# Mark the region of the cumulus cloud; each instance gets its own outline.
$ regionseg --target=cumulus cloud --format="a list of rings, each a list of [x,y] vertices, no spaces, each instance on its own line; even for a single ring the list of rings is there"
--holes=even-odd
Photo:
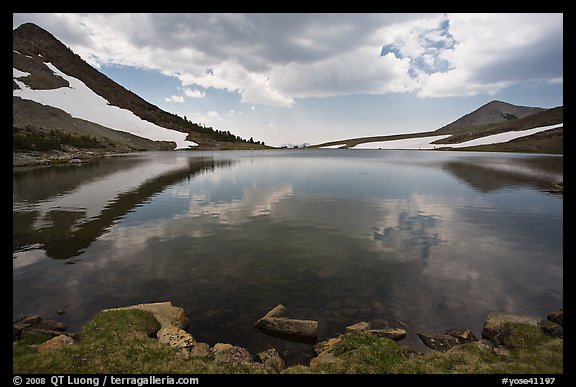
[[[205,92],[201,91],[202,90],[186,88],[184,89],[184,93],[187,97],[194,98],[201,98],[205,97]]]
[[[184,98],[183,96],[179,96],[173,95],[169,97],[166,97],[165,100],[167,102],[183,103],[184,102]]]
[[[359,93],[376,94],[412,92],[424,97],[494,94],[512,85],[537,82],[563,82],[563,14],[491,14],[40,14],[13,15],[14,27],[25,21],[32,21],[47,29],[94,66],[109,64],[143,66],[179,78],[186,97],[201,98],[207,88],[223,89],[241,95],[241,101],[250,105],[293,106],[299,98],[344,95]]]

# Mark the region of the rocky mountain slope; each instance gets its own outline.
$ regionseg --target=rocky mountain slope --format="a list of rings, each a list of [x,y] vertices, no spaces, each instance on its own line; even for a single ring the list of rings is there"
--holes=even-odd
[[[26,23],[13,30],[13,66],[14,70],[13,91],[13,123],[14,131],[23,134],[34,132],[37,136],[47,129],[60,131],[73,136],[90,135],[98,141],[102,147],[111,151],[174,149],[177,145],[182,148],[192,145],[197,149],[212,149],[233,148],[237,145],[244,147],[248,142],[226,131],[220,131],[198,125],[149,103],[137,95],[113,81],[88,64],[47,31],[31,23]],[[107,125],[84,117],[76,110],[63,105],[67,93],[72,101],[90,97],[90,103],[98,98],[103,99],[105,105],[110,108],[116,108],[115,113],[133,114],[135,119],[139,120],[138,129],[144,134],[140,136],[135,132],[133,123],[120,128]],[[109,116],[94,108],[92,116],[103,117]],[[93,106],[86,102],[82,108],[84,113]],[[79,92],[78,85],[85,89],[82,95],[69,96]],[[45,121],[47,115],[51,117],[50,122]],[[36,100],[36,105],[29,103]],[[95,94],[86,96],[87,92]],[[134,138],[135,133],[140,139]],[[22,132],[26,128],[31,130]],[[127,136],[130,132],[134,136]],[[100,124],[96,130],[96,124]]]
[[[501,123],[526,117],[535,113],[541,112],[546,109],[535,107],[518,106],[505,102],[494,100],[484,105],[472,112],[463,116],[455,121],[435,131],[440,134],[447,133],[452,133],[453,131],[467,127],[490,124]]]
[[[456,148],[464,150],[494,150],[522,152],[555,153],[563,153],[563,106],[547,109],[535,107],[516,106],[511,104],[499,101],[492,101],[470,113],[439,129],[432,131],[382,136],[361,137],[335,141],[314,145],[318,147],[380,149],[445,149]],[[511,146],[499,146],[510,142],[515,141]],[[483,145],[472,144],[479,141]]]

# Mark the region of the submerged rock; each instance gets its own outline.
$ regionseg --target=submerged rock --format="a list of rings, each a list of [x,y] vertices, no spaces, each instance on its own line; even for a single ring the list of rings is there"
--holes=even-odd
[[[63,332],[67,330],[68,326],[69,325],[53,320],[43,320],[33,326],[35,329],[46,330],[50,330]]]
[[[359,322],[352,325],[347,326],[345,330],[345,333],[350,333],[362,331],[365,331],[371,328],[371,323],[367,322]]]
[[[289,340],[309,342],[315,342],[318,335],[318,322],[313,320],[302,320],[284,317],[282,315],[286,309],[283,305],[279,304],[253,325],[255,327],[269,334]]]
[[[17,320],[13,322],[29,326],[37,324],[43,319],[40,316],[36,315],[26,315]]]

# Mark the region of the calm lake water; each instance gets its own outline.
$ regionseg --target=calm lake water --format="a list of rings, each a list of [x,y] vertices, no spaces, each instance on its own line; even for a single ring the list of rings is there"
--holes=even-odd
[[[563,178],[563,157],[555,156],[490,153],[346,150],[195,152],[188,151],[147,153],[103,160],[94,164],[13,170],[13,316],[31,313],[69,323],[73,332],[102,309],[148,302],[168,301],[185,309],[194,339],[208,343],[229,342],[248,348],[252,354],[274,346],[291,363],[305,361],[313,352],[311,344],[293,343],[266,335],[251,326],[278,303],[286,305],[289,317],[319,320],[319,341],[337,335],[353,322],[368,321],[393,325],[405,324],[410,333],[405,342],[422,349],[415,332],[441,332],[454,327],[470,327],[479,337],[483,322],[490,310],[541,316],[563,306],[563,196],[544,191]],[[58,317],[59,308],[67,312]]]

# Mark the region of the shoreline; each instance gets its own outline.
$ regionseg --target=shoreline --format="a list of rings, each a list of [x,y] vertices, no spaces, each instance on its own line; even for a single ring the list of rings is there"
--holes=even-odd
[[[477,336],[467,328],[450,329],[443,334],[415,332],[431,351],[423,353],[402,345],[402,340],[406,335],[406,330],[395,328],[374,328],[371,322],[360,322],[348,326],[342,334],[313,344],[315,355],[307,364],[293,365],[286,367],[281,355],[273,347],[252,356],[246,349],[230,343],[217,343],[212,346],[195,340],[192,333],[187,332],[188,319],[183,309],[168,302],[162,302],[102,310],[89,322],[83,326],[80,334],[65,332],[68,326],[53,320],[43,320],[38,316],[28,315],[13,323],[13,350],[14,372],[22,372],[18,354],[24,350],[31,356],[57,357],[68,352],[81,351],[88,342],[95,342],[100,349],[109,344],[105,338],[110,334],[120,341],[119,345],[136,350],[143,350],[141,340],[135,347],[131,340],[138,335],[142,336],[152,352],[158,350],[169,358],[173,357],[174,367],[200,367],[200,372],[237,373],[380,373],[387,357],[393,358],[394,366],[387,364],[386,373],[421,373],[420,368],[437,374],[447,360],[462,359],[466,366],[481,370],[499,370],[501,366],[505,372],[519,368],[525,373],[537,373],[543,370],[547,373],[563,373],[563,309],[551,312],[543,319],[500,312],[492,312],[488,315],[481,334]],[[539,359],[540,351],[553,359],[552,364],[534,364],[534,360],[525,360],[531,354]],[[66,355],[59,361],[64,363],[61,369],[51,369],[52,372],[67,373],[66,364],[71,360]],[[43,339],[33,344],[26,344],[27,340],[38,335],[44,335]],[[454,369],[447,369],[440,373],[458,372],[458,363],[454,363]],[[134,364],[135,368],[127,372],[141,373],[139,366]],[[133,332],[133,328],[141,325],[144,332]],[[92,338],[95,324],[101,327]],[[128,331],[119,335],[113,331]],[[103,369],[104,374],[111,371]]]

